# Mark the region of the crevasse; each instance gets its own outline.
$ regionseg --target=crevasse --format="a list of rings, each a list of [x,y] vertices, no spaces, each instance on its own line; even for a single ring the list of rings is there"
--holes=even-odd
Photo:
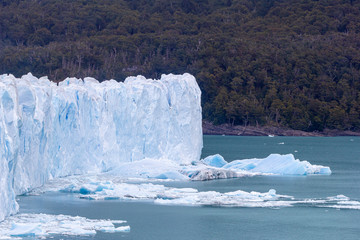
[[[112,80],[100,82],[92,78],[79,79],[67,78],[58,85],[44,77],[39,79],[29,74],[17,79],[11,75],[0,75],[0,82],[0,209],[0,221],[19,210],[15,197],[43,184],[52,178],[71,175],[107,171],[115,168],[118,164],[141,160],[146,158],[167,159],[180,164],[187,164],[200,159],[202,146],[201,107],[200,103],[201,93],[194,77],[190,74],[176,75],[162,75],[160,80],[147,79],[141,76],[127,78],[123,83]]]

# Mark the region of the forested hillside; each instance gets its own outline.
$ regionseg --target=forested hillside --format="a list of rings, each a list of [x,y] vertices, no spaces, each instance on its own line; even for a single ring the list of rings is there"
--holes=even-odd
[[[341,129],[360,130],[360,0],[147,0],[0,0],[0,73],[12,73],[17,76],[31,72],[37,76],[48,75],[50,79],[61,80],[68,76],[84,77],[91,76],[101,80],[113,78],[119,80],[131,75],[140,74],[157,79],[162,73],[179,73],[188,72],[196,76],[203,93],[203,117],[215,123],[221,123],[280,126],[309,131],[328,129]]]

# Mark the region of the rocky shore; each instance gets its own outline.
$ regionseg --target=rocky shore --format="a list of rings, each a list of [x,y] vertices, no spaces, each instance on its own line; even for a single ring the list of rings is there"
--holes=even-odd
[[[267,136],[271,135],[278,136],[326,136],[330,137],[337,136],[360,136],[360,132],[348,131],[334,130],[326,129],[321,132],[305,132],[305,131],[289,129],[272,126],[258,126],[260,127],[252,126],[245,126],[241,125],[231,126],[231,124],[227,124],[215,125],[207,121],[203,121],[203,135],[225,135],[248,136]]]

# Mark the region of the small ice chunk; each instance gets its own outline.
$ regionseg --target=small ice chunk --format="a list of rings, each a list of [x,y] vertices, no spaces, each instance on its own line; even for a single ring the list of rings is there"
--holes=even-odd
[[[344,195],[341,194],[339,195],[326,198],[330,201],[346,201],[350,200],[350,198]]]
[[[190,179],[186,176],[182,174],[177,171],[167,171],[169,172],[165,172],[155,177],[155,178],[159,179],[163,179],[163,180],[167,179],[176,180],[188,180]]]
[[[23,223],[13,223],[10,232],[9,230],[9,234],[10,236],[21,237],[29,237],[39,235],[44,235],[44,234],[39,224],[37,223],[21,224]]]
[[[226,169],[216,168],[204,168],[191,173],[191,180],[200,181],[208,180],[221,179],[234,178],[241,177],[242,175],[234,171]]]
[[[219,154],[214,154],[216,155],[211,155],[202,160],[203,163],[210,166],[215,167],[221,168],[222,167],[227,164],[227,160],[226,162],[223,157]]]
[[[130,232],[130,226],[121,226],[116,228],[115,227],[115,232]]]
[[[332,173],[329,167],[320,166],[320,168],[318,174],[325,175],[330,175]]]

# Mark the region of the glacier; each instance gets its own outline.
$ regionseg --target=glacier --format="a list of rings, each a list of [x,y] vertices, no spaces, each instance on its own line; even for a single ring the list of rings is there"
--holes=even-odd
[[[47,77],[37,78],[30,73],[19,78],[9,75],[0,75],[0,222],[19,210],[15,197],[30,191],[50,191],[47,184],[58,184],[55,191],[70,192],[92,199],[125,199],[130,196],[135,199],[151,199],[158,204],[167,204],[274,207],[294,204],[282,200],[284,196],[276,194],[274,190],[264,193],[236,191],[231,193],[199,192],[195,189],[184,189],[168,188],[162,185],[138,184],[123,183],[133,181],[138,183],[142,181],[206,180],[261,175],[290,175],[331,174],[330,168],[295,159],[293,155],[285,155],[273,154],[263,159],[253,159],[237,160],[229,163],[219,154],[200,159],[203,142],[202,135],[201,92],[194,77],[190,74],[176,75],[162,75],[159,80],[147,79],[143,76],[129,77],[123,82],[108,80],[100,83],[94,78],[68,78],[58,84],[49,81]],[[16,228],[21,232],[33,227],[31,219],[28,226]]]
[[[123,83],[110,80],[100,83],[92,78],[79,79],[75,78],[68,78],[58,84],[50,81],[45,77],[37,78],[30,74],[25,75],[20,78],[5,74],[0,76],[0,156],[0,221],[6,217],[17,212],[18,208],[15,197],[43,184],[51,179],[70,175],[109,171],[121,164],[147,159],[167,159],[178,164],[188,164],[201,158],[202,141],[201,92],[194,77],[190,74],[176,75],[162,75],[160,80],[151,80],[141,76],[127,78]]]

